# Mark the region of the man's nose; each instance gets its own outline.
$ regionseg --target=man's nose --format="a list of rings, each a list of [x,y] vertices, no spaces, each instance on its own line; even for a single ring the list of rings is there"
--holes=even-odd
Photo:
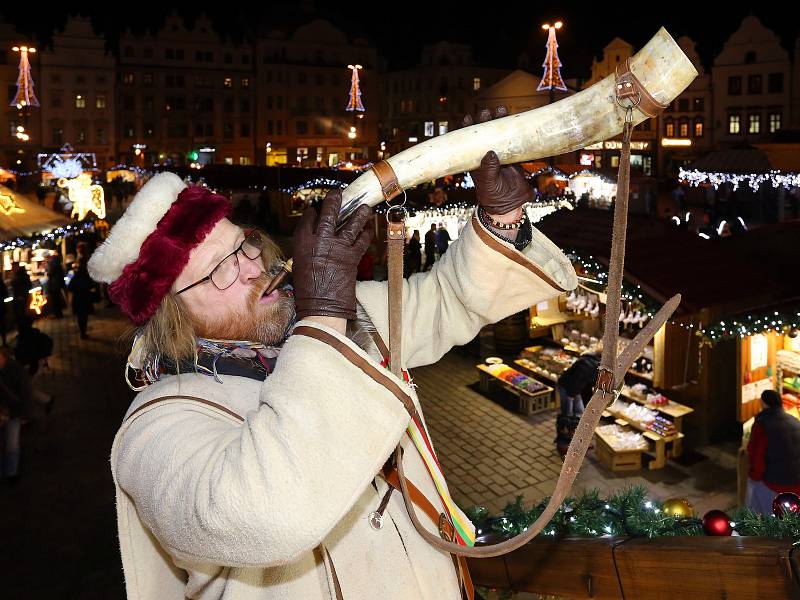
[[[263,263],[260,256],[255,259],[249,259],[242,251],[238,255],[240,270],[240,280],[244,283],[248,283],[254,279],[256,279],[264,273]]]

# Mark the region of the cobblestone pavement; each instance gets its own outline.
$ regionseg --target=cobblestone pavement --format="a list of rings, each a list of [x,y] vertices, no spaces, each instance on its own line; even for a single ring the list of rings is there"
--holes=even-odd
[[[454,349],[435,365],[414,369],[411,374],[415,382],[432,440],[454,498],[462,506],[483,505],[495,514],[518,495],[522,495],[527,506],[553,493],[562,461],[555,449],[555,411],[547,411],[527,417],[512,411],[513,404],[494,401],[477,392],[478,370],[474,367],[479,361]],[[697,460],[690,466],[682,466],[671,460],[664,469],[635,471],[627,474],[616,474],[598,464],[591,449],[575,484],[575,491],[597,488],[602,494],[638,484],[644,484],[654,498],[683,497],[693,503],[699,515],[713,508],[728,510],[736,505],[736,447],[725,446],[698,448]]]
[[[117,540],[114,489],[108,462],[112,440],[133,394],[123,382],[123,354],[118,340],[126,326],[116,309],[100,309],[89,320],[89,339],[81,341],[74,317],[40,320],[34,325],[54,338],[54,355],[49,361],[50,369],[37,374],[33,383],[39,388],[56,396],[52,414],[45,416],[40,409],[31,421],[22,427],[20,479],[16,485],[0,487],[0,573],[3,583],[2,597],[10,600],[45,599],[115,600],[125,598],[122,572]]]

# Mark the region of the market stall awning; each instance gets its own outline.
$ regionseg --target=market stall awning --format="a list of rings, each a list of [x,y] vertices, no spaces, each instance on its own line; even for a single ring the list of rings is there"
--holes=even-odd
[[[766,153],[758,148],[748,146],[746,147],[734,148],[709,152],[691,164],[690,169],[706,172],[713,172],[743,174],[758,174],[771,172],[773,167]]]
[[[42,206],[25,194],[18,193],[4,186],[0,186],[0,227],[0,240],[7,240],[15,238],[28,236],[34,233],[51,229],[73,222],[68,217]],[[22,210],[12,210],[8,212],[2,208],[10,206],[9,196],[17,208]]]

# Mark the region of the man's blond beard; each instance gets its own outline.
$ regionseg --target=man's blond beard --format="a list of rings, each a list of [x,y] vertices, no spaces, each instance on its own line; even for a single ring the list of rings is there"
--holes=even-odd
[[[234,311],[216,321],[211,322],[192,314],[192,322],[197,336],[210,339],[243,340],[259,342],[268,346],[280,343],[290,322],[294,316],[294,300],[283,291],[278,290],[279,298],[267,305],[260,304],[261,295],[272,279],[263,273],[252,281],[247,303],[242,311]]]

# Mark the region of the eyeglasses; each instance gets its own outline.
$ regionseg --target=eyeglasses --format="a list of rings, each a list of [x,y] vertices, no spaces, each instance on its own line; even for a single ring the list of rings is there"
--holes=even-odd
[[[263,248],[265,244],[265,238],[257,231],[248,231],[242,242],[232,253],[228,255],[213,269],[209,275],[178,291],[176,295],[184,292],[208,280],[212,282],[217,289],[224,290],[232,286],[238,277],[240,272],[239,267],[238,253],[241,251],[247,259],[254,260],[260,257]]]

